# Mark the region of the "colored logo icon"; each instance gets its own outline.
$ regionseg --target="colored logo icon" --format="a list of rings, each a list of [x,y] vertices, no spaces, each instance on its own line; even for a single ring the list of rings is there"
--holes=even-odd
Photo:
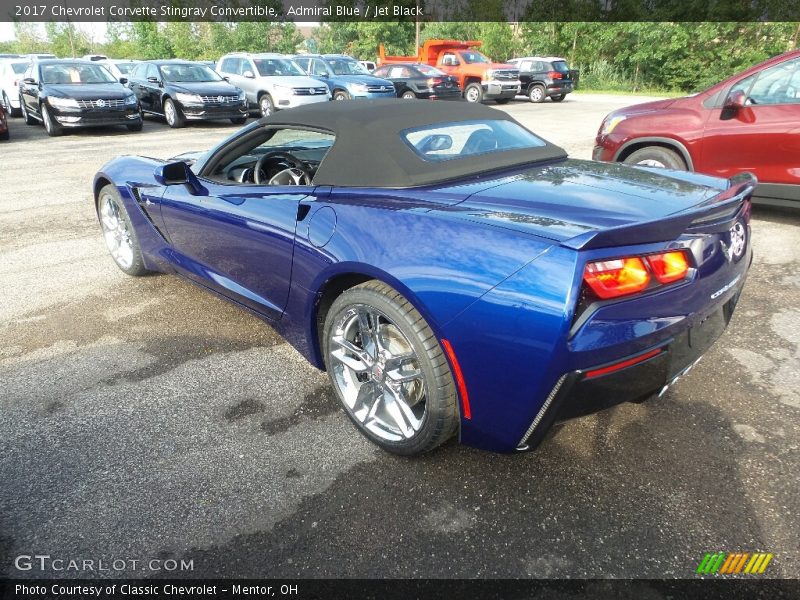
[[[771,553],[732,553],[719,552],[715,553],[706,553],[703,559],[697,568],[696,574],[763,574],[774,555]]]

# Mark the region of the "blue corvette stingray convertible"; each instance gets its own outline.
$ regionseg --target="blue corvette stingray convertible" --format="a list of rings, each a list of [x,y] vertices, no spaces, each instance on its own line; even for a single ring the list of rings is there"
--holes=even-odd
[[[638,402],[660,392],[692,366],[725,329],[739,297],[750,262],[750,196],[756,181],[747,174],[726,180],[690,173],[572,160],[562,150],[531,133],[505,113],[481,105],[380,100],[371,102],[327,103],[283,111],[246,127],[213,149],[167,161],[124,156],[107,163],[94,179],[94,198],[106,243],[118,267],[132,276],[157,271],[177,274],[263,317],[315,366],[326,371],[347,415],[363,435],[388,451],[408,455],[430,450],[457,434],[462,443],[499,452],[536,448],[554,422],[626,402]]]

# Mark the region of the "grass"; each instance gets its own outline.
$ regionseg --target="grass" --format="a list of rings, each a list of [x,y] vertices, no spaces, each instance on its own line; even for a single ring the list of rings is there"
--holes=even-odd
[[[587,88],[582,85],[572,93],[579,94],[607,94],[629,96],[654,96],[672,98],[682,97],[687,94],[681,91],[657,89],[658,88],[647,88],[639,89],[635,91],[615,89],[591,88]]]

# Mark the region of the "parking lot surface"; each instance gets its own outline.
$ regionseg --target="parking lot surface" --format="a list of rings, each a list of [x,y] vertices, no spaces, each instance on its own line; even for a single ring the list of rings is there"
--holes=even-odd
[[[691,577],[706,551],[775,553],[766,576],[800,578],[800,485],[800,215],[757,209],[753,223],[755,262],[730,328],[699,365],[661,398],[624,406],[559,426],[535,453],[507,456],[475,451],[452,442],[420,459],[404,459],[385,454],[362,438],[339,409],[325,375],[309,366],[262,321],[172,276],[128,278],[113,265],[99,233],[91,197],[91,176],[105,162],[118,154],[143,154],[160,158],[208,147],[233,132],[235,126],[199,124],[178,131],[147,118],[143,134],[112,130],[76,132],[50,140],[41,128],[12,119],[10,143],[0,144],[0,545],[0,574],[16,577],[164,575],[164,559],[191,561],[192,571],[171,572],[179,576],[323,577]],[[504,107],[527,126],[581,158],[589,158],[597,126],[608,111],[646,98],[572,94],[562,104],[517,102]],[[13,565],[16,556],[37,554],[66,559],[145,561],[121,570],[20,571]]]

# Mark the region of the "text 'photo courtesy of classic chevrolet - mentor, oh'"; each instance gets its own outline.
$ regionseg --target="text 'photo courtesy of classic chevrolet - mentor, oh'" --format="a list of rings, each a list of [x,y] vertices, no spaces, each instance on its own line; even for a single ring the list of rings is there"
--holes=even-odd
[[[556,421],[593,412],[624,401],[638,402],[657,394],[693,365],[724,331],[736,307],[752,258],[749,222],[754,178],[746,174],[724,179],[695,173],[570,159],[565,151],[527,130],[508,114],[477,103],[413,102],[396,99],[368,102],[328,102],[275,113],[244,128],[210,150],[183,154],[167,161],[138,157],[117,157],[95,174],[93,195],[103,235],[115,263],[130,276],[157,271],[177,274],[264,318],[316,367],[325,370],[345,412],[362,434],[387,451],[409,456],[431,450],[456,435],[466,445],[501,452],[535,449]]]

